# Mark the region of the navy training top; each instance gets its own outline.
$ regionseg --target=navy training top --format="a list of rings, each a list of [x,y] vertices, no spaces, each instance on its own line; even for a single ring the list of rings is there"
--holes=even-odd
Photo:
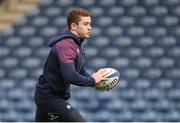
[[[60,98],[66,100],[70,98],[70,84],[72,84],[80,86],[85,86],[94,87],[95,83],[94,77],[93,79],[90,74],[87,73],[84,67],[83,60],[84,51],[83,50],[81,46],[83,40],[78,38],[77,36],[70,32],[64,32],[58,37],[57,37],[48,44],[51,48],[43,69],[43,74],[39,77],[39,81],[36,85],[35,100],[36,104],[38,104],[53,100]]]

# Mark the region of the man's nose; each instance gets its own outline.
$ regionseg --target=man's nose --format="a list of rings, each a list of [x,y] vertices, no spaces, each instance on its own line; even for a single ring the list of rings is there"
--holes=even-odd
[[[87,27],[89,28],[87,29],[92,30],[92,27],[90,26]]]

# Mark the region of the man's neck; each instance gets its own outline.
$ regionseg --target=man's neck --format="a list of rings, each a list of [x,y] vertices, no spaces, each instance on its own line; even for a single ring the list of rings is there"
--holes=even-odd
[[[77,36],[79,38],[80,38],[78,34],[74,31],[72,30],[67,30]]]

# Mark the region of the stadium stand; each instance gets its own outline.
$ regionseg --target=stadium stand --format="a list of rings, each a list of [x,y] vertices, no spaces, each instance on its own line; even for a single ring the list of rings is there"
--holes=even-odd
[[[112,67],[118,69],[121,74],[121,79],[119,84],[110,92],[98,92],[91,88],[83,88],[72,86],[72,97],[70,101],[73,106],[77,108],[88,121],[121,121],[119,122],[128,121],[170,121],[176,121],[180,122],[180,42],[178,41],[180,36],[180,23],[179,19],[180,13],[180,0],[89,0],[38,0],[18,0],[15,13],[10,17],[5,15],[0,17],[0,23],[1,27],[0,34],[0,121],[4,121],[8,122],[13,121],[23,122],[30,121],[34,121],[35,107],[33,96],[36,82],[38,77],[42,72],[42,68],[49,51],[47,44],[50,39],[66,28],[66,14],[71,8],[78,7],[83,7],[89,10],[92,14],[93,36],[84,44],[86,55],[86,67],[90,73],[102,67]],[[9,13],[13,11],[5,9]],[[5,5],[2,1],[0,6]],[[5,12],[4,8],[0,9],[1,14],[1,9]],[[26,5],[29,7],[22,7]],[[23,11],[20,15],[20,11]]]

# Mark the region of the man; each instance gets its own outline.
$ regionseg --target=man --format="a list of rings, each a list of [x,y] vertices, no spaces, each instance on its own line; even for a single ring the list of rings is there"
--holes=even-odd
[[[83,54],[84,56],[83,50],[81,46],[83,39],[89,38],[92,30],[91,25],[91,16],[88,11],[81,8],[71,10],[67,18],[68,30],[57,37],[49,43],[51,49],[43,69],[43,74],[39,78],[39,80],[36,86],[35,98],[35,102],[37,106],[36,116],[35,120],[39,122],[41,121],[46,122],[50,121],[55,122],[61,121],[76,122],[82,122],[86,121],[66,100],[70,98],[70,84],[81,86],[86,86],[93,87],[99,82],[104,79],[107,74],[104,68],[99,70],[91,76],[86,71],[83,64]]]

